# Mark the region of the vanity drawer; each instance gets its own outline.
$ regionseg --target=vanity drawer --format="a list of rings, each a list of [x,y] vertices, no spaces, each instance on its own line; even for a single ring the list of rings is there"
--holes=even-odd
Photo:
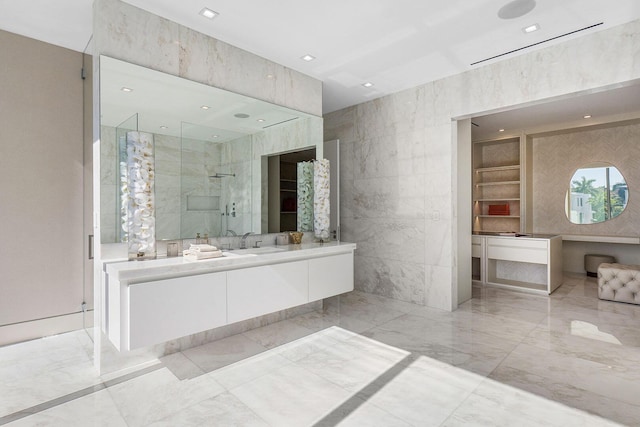
[[[211,273],[200,275],[139,283],[128,286],[129,309],[128,314],[129,324],[127,349],[129,350],[159,343],[225,325],[227,321],[227,310],[226,273]]]
[[[483,257],[483,238],[481,237],[476,236],[472,236],[472,257],[479,258]]]
[[[512,238],[513,239],[499,238],[487,238],[487,258],[491,259],[530,263],[543,264],[548,264],[548,248],[546,240],[535,240]]]
[[[309,260],[309,301],[314,301],[348,292],[353,291],[354,287],[354,268],[353,253],[325,257]]]
[[[228,296],[227,306],[228,312],[228,324],[305,304],[309,302],[308,260],[278,264],[234,270],[227,272]]]

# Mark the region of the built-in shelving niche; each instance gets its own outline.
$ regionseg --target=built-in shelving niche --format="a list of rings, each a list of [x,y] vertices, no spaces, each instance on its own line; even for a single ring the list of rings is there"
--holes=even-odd
[[[523,174],[521,147],[522,146],[520,136],[505,139],[473,142],[473,232],[524,232],[524,223],[521,219],[523,211],[521,202]]]

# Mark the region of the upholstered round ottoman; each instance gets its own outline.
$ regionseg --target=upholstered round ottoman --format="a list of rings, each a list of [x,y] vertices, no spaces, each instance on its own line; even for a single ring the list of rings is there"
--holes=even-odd
[[[615,257],[607,255],[590,254],[586,254],[584,257],[584,267],[587,273],[587,276],[593,277],[597,277],[598,267],[601,263],[615,263],[616,261]]]
[[[630,265],[602,263],[598,268],[598,297],[601,299],[636,304],[640,304],[640,266]]]

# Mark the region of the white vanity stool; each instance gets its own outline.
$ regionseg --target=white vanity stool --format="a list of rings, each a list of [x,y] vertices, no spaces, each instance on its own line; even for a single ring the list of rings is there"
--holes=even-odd
[[[598,268],[598,297],[601,299],[636,304],[640,305],[640,266],[609,263],[602,263]]]

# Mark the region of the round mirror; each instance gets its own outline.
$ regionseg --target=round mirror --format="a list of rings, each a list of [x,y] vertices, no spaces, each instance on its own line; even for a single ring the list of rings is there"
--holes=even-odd
[[[620,215],[627,205],[629,193],[626,181],[617,168],[610,164],[604,163],[593,163],[585,166],[577,170],[571,179],[567,193],[565,211],[570,222],[576,224],[592,224],[606,221]]]

